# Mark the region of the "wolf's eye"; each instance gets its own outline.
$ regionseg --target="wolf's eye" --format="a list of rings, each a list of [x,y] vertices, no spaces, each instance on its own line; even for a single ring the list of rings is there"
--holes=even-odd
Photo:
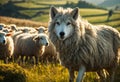
[[[72,23],[68,22],[67,25],[70,25]]]
[[[58,22],[55,23],[58,25],[60,25],[60,23]]]

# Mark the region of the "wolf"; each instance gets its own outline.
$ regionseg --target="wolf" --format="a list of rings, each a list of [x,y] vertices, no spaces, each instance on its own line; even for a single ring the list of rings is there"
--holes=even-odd
[[[111,78],[109,80],[110,82],[114,82],[114,77],[116,69],[118,65],[119,60],[118,51],[119,47],[120,49],[120,33],[115,29],[109,26],[101,25],[93,25],[86,21],[82,20],[82,19],[79,14],[79,8],[75,8],[73,9],[69,8],[65,9],[61,7],[59,8],[51,7],[50,12],[50,19],[48,28],[49,36],[54,45],[55,45],[56,49],[59,53],[59,57],[61,64],[67,68],[69,72],[69,82],[74,82],[74,77],[75,79],[74,72],[77,71],[78,71],[76,82],[81,82],[86,71],[87,72],[97,72],[97,73],[100,77],[100,81],[103,82],[108,82],[107,79],[107,78]],[[106,73],[105,71],[104,73],[104,69],[107,71]],[[109,75],[107,75],[107,73],[108,72]]]

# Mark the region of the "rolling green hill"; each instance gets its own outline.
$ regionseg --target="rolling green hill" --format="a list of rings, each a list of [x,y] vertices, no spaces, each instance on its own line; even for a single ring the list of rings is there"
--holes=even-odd
[[[120,0],[105,0],[105,1],[99,4],[99,6],[104,7],[114,7],[118,5],[120,6]]]
[[[22,0],[10,0],[12,1],[4,0],[6,1],[2,0],[0,6],[0,15],[2,16],[6,16],[18,18],[31,19],[39,21],[40,16],[42,18],[44,19],[40,20],[41,21],[45,22],[45,20],[48,14],[50,7],[51,6],[53,5],[57,7],[61,7],[61,6],[65,8],[68,7],[72,7],[72,8],[76,7],[83,8],[100,8],[96,6],[95,6],[84,1],[72,0],[66,1],[68,0],[50,0],[52,1],[48,0],[37,0],[39,1],[33,0],[29,0],[25,2]]]

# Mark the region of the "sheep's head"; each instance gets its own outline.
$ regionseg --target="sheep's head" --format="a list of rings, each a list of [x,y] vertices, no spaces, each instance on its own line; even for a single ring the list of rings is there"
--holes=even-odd
[[[37,33],[46,33],[47,32],[47,28],[46,28],[42,26],[39,27],[35,29],[39,32]]]
[[[39,34],[32,39],[39,45],[48,46],[49,44],[48,36],[42,33],[40,34]]]
[[[7,33],[7,34],[4,32],[0,32],[0,44],[4,44],[2,45],[6,44],[6,36],[11,36],[12,34],[11,33]]]
[[[2,30],[5,26],[5,24],[1,23],[0,24],[0,30]]]
[[[16,31],[17,31],[17,29],[15,24],[11,24],[10,27],[11,30]]]

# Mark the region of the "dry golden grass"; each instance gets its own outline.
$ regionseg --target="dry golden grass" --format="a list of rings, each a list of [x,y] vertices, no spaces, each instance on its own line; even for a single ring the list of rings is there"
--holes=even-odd
[[[0,23],[11,24],[16,24],[18,26],[23,26],[36,27],[43,26],[47,27],[47,23],[36,22],[34,21],[23,19],[18,19],[9,17],[1,16],[0,17]]]

